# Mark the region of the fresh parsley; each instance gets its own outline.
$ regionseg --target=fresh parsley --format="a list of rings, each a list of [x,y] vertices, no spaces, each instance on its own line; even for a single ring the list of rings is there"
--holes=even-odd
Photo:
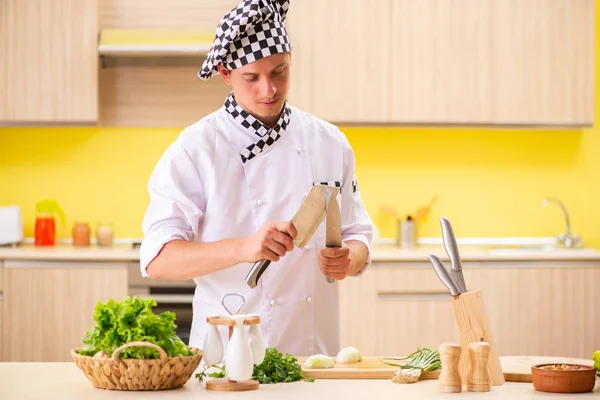
[[[306,382],[313,382],[316,380],[312,377],[306,378],[304,377],[301,366],[296,358],[287,353],[284,357],[276,348],[266,348],[265,357],[262,363],[254,366],[253,373],[251,379],[257,381],[262,384],[272,384],[284,382],[291,382],[303,380]],[[195,377],[202,381],[207,377],[222,378],[226,376],[225,367],[215,366],[211,366],[219,369],[219,371],[207,374],[206,370],[211,367],[207,366],[201,373],[197,373]]]
[[[268,384],[284,382],[292,382],[304,379],[301,367],[297,359],[289,354],[283,355],[277,350],[271,347],[266,349],[265,357],[262,363],[254,366],[252,379],[264,384]]]
[[[203,381],[206,377],[217,378],[224,378],[226,375],[225,371],[225,367],[223,366],[213,365],[215,366],[205,366],[205,367],[202,372],[198,373],[195,374],[195,377],[201,381]],[[206,373],[207,369],[209,369],[210,368],[215,368],[219,370],[210,373]]]

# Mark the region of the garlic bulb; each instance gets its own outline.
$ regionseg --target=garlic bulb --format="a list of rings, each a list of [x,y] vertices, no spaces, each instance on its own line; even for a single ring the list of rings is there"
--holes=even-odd
[[[354,363],[362,361],[362,356],[359,350],[353,347],[348,347],[341,349],[336,358],[337,363]]]
[[[329,357],[321,354],[317,354],[309,357],[304,364],[304,368],[311,369],[316,369],[333,368],[334,366],[333,360]]]

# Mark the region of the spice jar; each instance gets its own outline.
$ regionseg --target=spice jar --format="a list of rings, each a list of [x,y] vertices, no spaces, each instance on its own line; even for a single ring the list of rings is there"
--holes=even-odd
[[[113,231],[109,223],[100,223],[97,229],[96,234],[97,238],[97,242],[99,246],[111,246],[113,243]]]
[[[88,223],[79,222],[74,225],[72,232],[73,240],[73,246],[90,246],[90,236],[91,232]]]

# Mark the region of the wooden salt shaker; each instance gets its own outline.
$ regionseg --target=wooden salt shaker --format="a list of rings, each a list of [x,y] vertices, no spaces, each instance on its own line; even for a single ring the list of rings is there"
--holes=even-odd
[[[439,350],[442,367],[440,375],[438,379],[438,387],[440,392],[445,393],[458,393],[462,391],[462,382],[459,370],[459,363],[462,349],[460,345],[455,343],[442,343],[439,348]]]
[[[486,342],[475,342],[470,344],[468,348],[469,352],[470,367],[470,372],[467,378],[467,390],[473,392],[487,392],[491,390],[490,377],[487,369],[488,361],[491,349],[490,344]]]

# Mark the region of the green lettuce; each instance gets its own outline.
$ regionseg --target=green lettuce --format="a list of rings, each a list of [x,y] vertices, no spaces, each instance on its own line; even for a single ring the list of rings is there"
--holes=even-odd
[[[143,299],[136,297],[127,297],[120,301],[109,299],[106,303],[98,302],[95,308],[94,319],[96,324],[86,332],[83,342],[86,346],[78,352],[83,355],[92,356],[102,350],[110,357],[115,349],[126,343],[134,341],[144,341],[156,344],[164,350],[169,357],[194,355],[176,334],[175,314],[171,312],[164,312],[156,315],[152,310],[157,304],[153,298]],[[120,358],[128,358],[145,359],[160,358],[156,350],[146,347],[132,347],[124,350],[120,353]]]
[[[598,375],[600,376],[600,350],[596,351],[593,354],[594,365],[596,369]]]

